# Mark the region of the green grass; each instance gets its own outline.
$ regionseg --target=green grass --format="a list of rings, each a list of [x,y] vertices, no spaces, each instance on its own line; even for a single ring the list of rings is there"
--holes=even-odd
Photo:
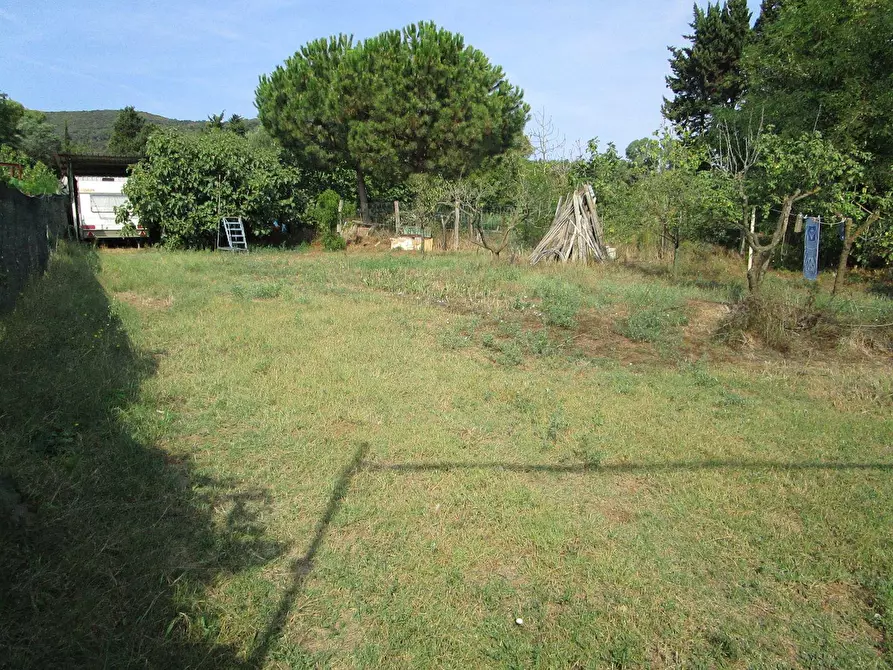
[[[695,301],[711,304],[731,295],[722,276],[705,284],[630,267],[546,268],[492,264],[482,256],[253,253],[246,255],[159,252],[93,254],[64,247],[12,315],[0,321],[0,474],[15,482],[31,512],[30,523],[0,527],[0,646],[10,667],[772,667],[883,668],[893,663],[893,468],[889,359],[803,360],[753,352],[745,359],[706,336],[694,342]],[[890,307],[854,292],[853,304]]]

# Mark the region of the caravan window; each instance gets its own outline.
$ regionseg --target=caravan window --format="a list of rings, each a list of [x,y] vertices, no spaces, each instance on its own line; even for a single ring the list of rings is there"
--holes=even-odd
[[[125,204],[127,200],[126,196],[122,194],[94,194],[90,196],[90,211],[99,214],[101,218],[114,218],[115,209]]]

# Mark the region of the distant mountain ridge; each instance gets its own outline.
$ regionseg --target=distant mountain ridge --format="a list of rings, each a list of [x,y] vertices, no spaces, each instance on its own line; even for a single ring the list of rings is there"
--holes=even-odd
[[[105,153],[119,110],[90,110],[88,111],[63,111],[43,112],[48,120],[56,129],[60,138],[63,134],[65,123],[68,123],[69,134],[74,144],[80,149],[93,153]],[[207,121],[180,120],[140,111],[139,115],[148,122],[161,127],[172,127],[188,132],[197,132],[207,125]],[[259,125],[259,119],[246,119],[246,124],[249,130]]]

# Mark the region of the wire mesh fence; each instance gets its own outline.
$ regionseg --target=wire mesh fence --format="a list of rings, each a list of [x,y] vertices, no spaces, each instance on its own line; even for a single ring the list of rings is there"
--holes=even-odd
[[[378,230],[395,234],[407,234],[407,229],[419,230],[423,228],[428,235],[445,229],[450,231],[454,229],[457,216],[454,206],[443,205],[427,211],[398,201],[373,201],[369,203],[370,223]],[[471,208],[459,206],[458,217],[460,231],[470,231],[479,224],[484,231],[497,233],[516,218],[516,209],[508,207]]]
[[[18,296],[31,276],[41,273],[45,270],[48,263],[51,249],[56,239],[64,235],[68,224],[68,198],[60,196],[28,197],[17,190],[0,185],[0,313],[13,307]]]

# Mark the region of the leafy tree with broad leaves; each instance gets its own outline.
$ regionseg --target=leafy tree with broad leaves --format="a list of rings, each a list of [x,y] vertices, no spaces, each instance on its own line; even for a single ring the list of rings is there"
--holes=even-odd
[[[629,237],[631,232],[625,223],[636,217],[629,215],[630,201],[630,185],[635,175],[635,170],[633,164],[620,155],[614,143],[610,141],[602,151],[600,147],[600,140],[596,137],[588,142],[588,155],[576,171],[577,181],[585,181],[592,185],[596,196],[598,213],[602,220],[607,235],[615,239]]]
[[[19,103],[11,99],[4,93],[0,93],[0,145],[16,146],[18,142],[18,137],[17,130],[18,124],[24,114],[24,107]]]
[[[821,206],[822,202],[835,202],[841,198],[840,190],[859,182],[860,165],[857,157],[841,151],[818,132],[804,133],[794,137],[779,135],[771,126],[761,127],[743,140],[737,139],[727,130],[726,140],[722,142],[714,157],[715,166],[734,184],[730,189],[742,198],[744,211],[755,205],[763,213],[756,231],[750,232],[746,218],[741,219],[739,225],[754,254],[752,267],[747,272],[748,289],[753,293],[759,291],[776,249],[784,240],[791,218],[803,200],[813,198],[811,206]]]
[[[345,35],[310,42],[270,75],[262,77],[256,94],[261,123],[288,149],[326,171],[348,165],[355,173],[360,210],[364,221],[369,221],[366,180],[369,175],[385,186],[398,183],[414,172],[454,177],[469,173],[487,157],[503,153],[517,142],[529,113],[521,90],[509,84],[500,67],[492,65],[483,53],[465,44],[461,35],[453,34],[429,22],[383,33],[358,44]]]
[[[722,5],[709,3],[704,10],[695,3],[691,34],[683,36],[692,44],[683,48],[669,47],[671,53],[670,64],[672,74],[665,78],[674,96],[672,100],[664,99],[662,110],[665,118],[679,129],[696,137],[701,135],[708,129],[715,108],[734,109],[741,103],[746,90],[746,82],[741,60],[745,46],[749,39],[751,15],[746,0],[726,0]]]
[[[750,83],[748,105],[754,109],[761,109],[784,136],[793,137],[816,130],[843,152],[864,157],[862,182],[856,190],[863,193],[867,213],[861,210],[843,215],[854,220],[853,231],[868,230],[868,226],[859,225],[877,212],[870,241],[863,242],[863,255],[893,260],[893,223],[885,206],[893,191],[893,86],[893,10],[888,0],[779,0],[763,3],[771,8],[770,20],[762,21],[760,38],[747,49],[744,60]]]
[[[24,167],[20,178],[14,177],[4,168],[0,168],[0,183],[7,183],[28,195],[44,195],[57,193],[59,189],[59,181],[53,171],[42,162],[33,160],[22,152],[7,145],[0,145],[0,162],[17,163]]]
[[[124,221],[134,212],[152,235],[171,247],[199,248],[213,246],[221,216],[242,216],[252,234],[261,237],[272,232],[274,219],[291,226],[298,222],[306,205],[306,195],[300,184],[300,171],[282,164],[278,151],[254,146],[249,140],[234,133],[217,132],[189,135],[163,130],[152,134],[147,145],[145,158],[135,165],[125,189],[132,210],[118,212]]]
[[[116,119],[108,145],[109,151],[114,154],[127,155],[142,155],[149,137],[155,127],[147,123],[144,118],[140,116],[133,106],[128,106],[120,111]]]
[[[653,169],[656,165],[655,161],[656,157],[660,150],[659,141],[653,138],[640,138],[629,143],[624,152],[626,159],[636,167],[643,170]]]
[[[51,163],[54,155],[60,150],[60,139],[57,134],[55,127],[50,124],[43,113],[27,109],[17,124],[18,148],[33,159],[45,163]]]
[[[667,128],[663,128],[654,138],[639,146],[637,170],[628,195],[635,220],[633,224],[639,247],[656,237],[659,258],[665,258],[671,253],[675,263],[677,250],[684,239],[701,240],[716,243],[726,241],[726,220],[735,213],[733,200],[724,180],[713,171],[701,169],[708,160],[707,149],[703,143],[693,143],[677,136]]]

